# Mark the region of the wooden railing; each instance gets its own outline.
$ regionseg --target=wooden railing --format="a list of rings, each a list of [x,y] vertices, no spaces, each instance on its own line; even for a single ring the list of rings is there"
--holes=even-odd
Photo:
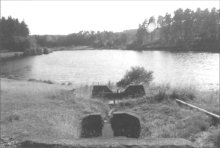
[[[190,104],[178,99],[176,99],[176,103],[177,102],[184,105],[188,106],[194,109],[196,109],[209,115],[218,119],[220,119],[220,116],[211,112],[208,111],[204,109],[198,107],[194,105]]]

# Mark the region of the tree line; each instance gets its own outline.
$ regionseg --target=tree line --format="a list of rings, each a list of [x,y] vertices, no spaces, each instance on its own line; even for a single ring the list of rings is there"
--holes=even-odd
[[[28,48],[30,47],[29,31],[28,27],[24,21],[21,21],[21,22],[17,19],[11,18],[13,17],[7,17],[9,18],[2,17],[0,20],[0,40],[1,38],[0,47],[1,47],[0,50],[4,50],[19,51],[23,51]]]
[[[139,50],[151,50],[155,49],[164,50],[170,50],[177,51],[175,50],[192,51],[220,51],[220,28],[219,11],[214,8],[209,11],[208,9],[202,10],[199,8],[195,11],[188,9],[184,10],[180,8],[175,11],[173,15],[166,13],[166,16],[159,16],[156,20],[154,16],[146,19],[141,23],[137,29],[120,32],[102,31],[81,31],[77,33],[73,33],[68,35],[34,35],[30,36],[28,27],[24,21],[20,21],[11,17],[6,18],[2,17],[0,20],[0,36],[1,40],[0,45],[1,49],[5,49],[13,51],[23,51],[27,49],[36,48],[36,46],[47,47],[72,46],[91,46],[97,48],[113,48]]]
[[[175,11],[173,16],[167,12],[165,16],[158,16],[157,21],[153,16],[149,19],[143,20],[145,21],[141,24],[137,30],[136,38],[131,45],[132,48],[143,49],[147,47],[167,47],[171,50],[174,46],[174,50],[179,48],[182,50],[192,50],[219,51],[220,49],[220,31],[219,33],[220,27],[219,14],[220,10],[213,8],[209,11],[208,9],[202,10],[199,8],[195,11],[188,9],[184,10],[180,8]],[[152,35],[155,35],[156,30],[158,33],[158,39],[152,39]],[[153,26],[157,29],[150,33],[149,28]],[[148,46],[152,44],[154,46]]]
[[[81,31],[77,33],[73,33],[65,36],[64,35],[60,36],[54,35],[56,36],[40,35],[34,35],[34,37],[39,45],[44,46],[50,47],[63,46],[90,46],[100,48],[124,48],[128,41],[128,38],[126,34],[124,33],[118,32],[120,33],[116,33],[109,31],[101,31],[103,32],[97,31],[98,32],[92,31]]]
[[[145,19],[143,23],[139,24],[139,27],[135,30],[135,34],[131,34],[127,32],[120,32],[116,33],[109,31],[98,32],[90,31],[81,31],[77,33],[70,34],[66,36],[35,36],[38,44],[42,46],[47,46],[51,47],[58,46],[67,46],[76,45],[74,46],[82,45],[91,46],[99,48],[117,48],[137,50],[153,49],[170,50],[177,51],[175,50],[192,51],[220,51],[220,46],[219,41],[220,37],[219,28],[220,30],[219,11],[214,8],[209,11],[208,9],[202,10],[199,8],[195,11],[188,9],[184,10],[180,8],[175,11],[173,15],[166,13],[166,16],[158,16],[157,20],[154,16],[153,16],[148,19]]]
[[[92,31],[81,31],[77,33],[73,33],[68,35],[29,35],[29,29],[25,22],[23,21],[19,21],[18,19],[10,17],[7,18],[3,17],[0,20],[0,32],[1,32],[0,36],[1,40],[0,45],[0,50],[19,51],[33,50],[34,48],[43,47],[48,47],[71,46],[90,46],[100,48],[126,48],[127,41],[128,42],[133,40],[131,36],[124,32],[120,32],[116,33],[109,31],[101,31],[103,32],[97,31],[98,32]]]

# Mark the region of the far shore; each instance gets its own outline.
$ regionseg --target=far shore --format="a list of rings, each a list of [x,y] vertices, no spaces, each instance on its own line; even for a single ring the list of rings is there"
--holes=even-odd
[[[52,51],[64,51],[87,50],[125,50],[142,51],[159,51],[176,52],[187,52],[204,53],[219,53],[219,51],[211,51],[209,52],[200,50],[196,51],[187,50],[187,51],[180,48],[176,48],[179,50],[174,49],[174,47],[160,47],[162,46],[154,47],[146,47],[137,49],[133,49],[117,48],[106,48],[102,47],[102,48],[87,46],[71,46],[67,47],[54,47],[48,48]],[[0,61],[10,60],[11,59],[20,58],[26,56],[33,56],[32,54],[28,55],[27,55],[23,52],[19,51],[15,52],[12,52],[8,50],[0,50]],[[33,54],[36,55],[41,55],[44,53],[39,53],[37,54]]]
[[[16,58],[14,57],[19,57],[23,56],[23,52],[13,52],[3,51],[5,52],[0,52],[0,61],[7,59]]]
[[[114,48],[104,47],[100,47],[84,46],[71,46],[65,47],[65,46],[63,47],[51,47],[52,51],[67,51],[74,50],[72,51],[77,50],[123,50],[140,51],[159,51],[176,52],[186,52],[203,53],[220,53],[219,50],[207,51],[199,50],[195,51],[197,50],[183,50],[185,49],[180,47],[166,46],[159,46],[143,47],[135,49],[128,49],[124,47]]]

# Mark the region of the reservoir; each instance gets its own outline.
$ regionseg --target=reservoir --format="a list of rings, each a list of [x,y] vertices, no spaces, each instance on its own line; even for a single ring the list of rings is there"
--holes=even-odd
[[[116,82],[122,78],[126,71],[130,69],[133,66],[143,66],[147,70],[153,71],[153,83],[165,85],[168,84],[171,86],[195,87],[200,89],[213,90],[219,90],[219,53],[206,53],[184,52],[153,51],[142,51],[120,50],[74,50],[72,51],[57,51],[47,55],[32,56],[6,61],[0,63],[1,69],[0,75],[12,75],[28,79],[49,80],[60,83],[70,82],[75,85],[107,84],[109,81]]]

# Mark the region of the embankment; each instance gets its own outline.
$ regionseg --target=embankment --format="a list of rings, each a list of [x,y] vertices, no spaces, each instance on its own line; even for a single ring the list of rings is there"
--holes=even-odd
[[[1,123],[0,121],[1,129],[1,142],[8,141],[11,143],[10,140],[15,141],[19,141],[23,140],[28,137],[30,138],[35,137],[47,140],[54,139],[63,139],[67,138],[71,139],[75,139],[79,137],[80,123],[80,118],[86,114],[100,112],[98,113],[105,114],[109,107],[102,103],[95,100],[90,100],[87,98],[78,97],[77,95],[73,93],[73,88],[69,86],[65,86],[57,84],[49,84],[38,82],[20,80],[16,80],[1,78]]]
[[[118,111],[131,112],[139,115],[141,119],[141,135],[140,139],[122,139],[114,138],[107,139],[99,138],[79,139],[80,127],[81,118],[90,113],[100,113],[104,117],[110,109],[105,102],[89,97],[91,92],[86,92],[84,88],[76,89],[71,85],[50,84],[39,82],[1,78],[1,140],[1,146],[17,146],[21,148],[30,147],[59,147],[61,148],[66,147],[128,147],[173,148],[192,148],[191,143],[200,146],[204,146],[214,148],[215,143],[218,139],[217,135],[219,131],[218,127],[212,123],[209,117],[197,111],[178,106],[172,98],[184,97],[186,99],[192,98],[191,95],[175,93],[170,94],[154,91],[150,92],[150,90],[146,91],[147,96],[141,98],[129,99],[115,107]],[[213,103],[209,99],[209,104]]]

